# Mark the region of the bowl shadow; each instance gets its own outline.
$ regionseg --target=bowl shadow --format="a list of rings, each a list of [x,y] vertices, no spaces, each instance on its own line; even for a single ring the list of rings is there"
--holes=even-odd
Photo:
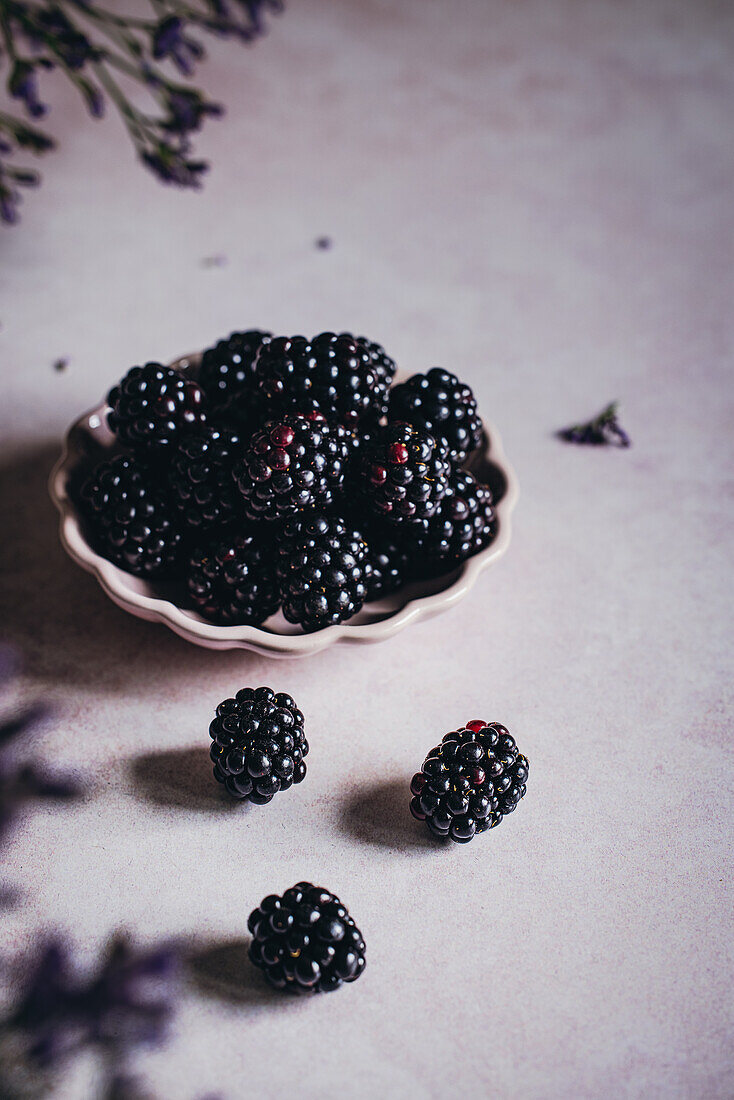
[[[436,851],[445,846],[430,835],[424,825],[411,816],[409,808],[410,797],[409,778],[396,779],[383,780],[361,789],[356,797],[345,804],[342,811],[342,823],[345,830],[361,842],[397,852]]]
[[[212,777],[212,766],[208,751],[204,748],[196,746],[147,752],[134,758],[128,765],[134,792],[140,799],[162,807],[205,812],[225,813],[242,812],[243,805],[228,796],[224,788]]]
[[[186,965],[193,985],[201,994],[235,1006],[285,1006],[297,1003],[300,999],[293,996],[287,996],[271,988],[260,971],[250,961],[248,955],[249,940],[233,939],[205,944],[193,944],[187,955]]]

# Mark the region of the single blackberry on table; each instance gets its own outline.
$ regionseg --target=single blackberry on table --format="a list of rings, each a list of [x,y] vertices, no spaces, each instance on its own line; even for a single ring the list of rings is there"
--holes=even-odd
[[[269,687],[242,688],[234,698],[228,698],[218,705],[215,717],[210,726],[212,742],[210,753],[214,766],[214,776],[233,797],[260,805],[269,803],[275,794],[301,782],[306,776],[305,758],[310,749],[304,733],[304,717],[289,694],[273,692]]]
[[[376,430],[367,446],[360,448],[362,485],[368,503],[373,512],[391,522],[400,524],[421,523],[435,515],[449,488],[449,477],[451,470],[446,444],[435,440],[431,435],[409,424],[396,422]]]
[[[174,500],[187,527],[195,529],[204,529],[212,526],[225,524],[242,512],[241,498],[233,478],[234,465],[244,449],[239,434],[234,430],[223,427],[206,426],[196,433],[181,440],[171,464],[169,478]]]
[[[419,555],[423,565],[430,572],[439,567],[448,568],[463,561],[488,545],[494,538],[496,531],[496,521],[491,490],[480,482],[468,471],[456,470],[451,474],[448,493],[442,502],[436,515],[420,533],[418,539]]]
[[[513,737],[502,724],[477,720],[468,723],[464,728],[446,735],[440,745],[430,751],[420,772],[415,775],[411,783],[412,799],[410,809],[414,817],[425,822],[432,833],[462,843],[470,841],[475,835],[498,825],[504,816],[513,811],[525,793],[529,767],[527,759],[519,753]]]
[[[417,374],[390,390],[389,419],[408,422],[427,431],[435,437],[445,441],[449,449],[449,455],[454,463],[461,464],[479,445],[482,438],[482,425],[473,391],[451,373],[441,368],[433,368],[425,374]]]
[[[365,943],[361,933],[339,898],[330,892],[306,882],[301,882],[285,892],[283,896],[268,895],[250,915],[247,926],[253,937],[248,954],[253,964],[264,973],[268,981],[274,988],[300,994],[330,992],[359,978],[365,967]]]
[[[386,413],[390,370],[394,366],[381,347],[347,333],[337,334],[325,332],[308,341],[304,336],[274,338],[259,351],[255,365],[259,388],[271,409],[307,413],[311,411],[321,412],[325,417],[352,426],[364,418],[377,420]]]
[[[254,365],[255,358],[261,346],[269,342],[272,337],[271,333],[259,330],[249,330],[242,332],[235,332],[203,353],[198,379],[212,410],[225,413],[239,424],[253,428],[260,408]]]
[[[270,422],[253,436],[241,460],[235,467],[235,479],[244,500],[244,512],[251,520],[279,520],[306,508],[331,506],[343,484],[351,449],[349,433],[340,425],[330,424],[316,412],[309,415],[291,414]]]
[[[299,625],[308,633],[346,621],[360,610],[366,600],[371,569],[366,544],[360,532],[339,517],[320,514],[309,514],[295,517],[284,525],[281,536],[278,570],[283,613],[287,621]]]
[[[172,449],[182,436],[205,423],[204,394],[198,384],[180,372],[156,363],[149,363],[144,366],[135,366],[107,395],[109,427],[122,442],[131,448]]]
[[[215,538],[210,533],[210,541],[206,546],[195,549],[189,559],[186,577],[187,590],[192,603],[205,618],[224,625],[245,624],[259,625],[276,612],[281,604],[274,560],[275,551],[270,539],[260,531],[248,533],[233,531],[226,534],[220,532]]]
[[[81,508],[90,526],[93,539],[101,554],[124,570],[142,577],[161,576],[173,570],[178,561],[182,540],[174,510],[156,479],[156,472],[134,456],[118,455],[98,465],[81,487],[79,494]]]

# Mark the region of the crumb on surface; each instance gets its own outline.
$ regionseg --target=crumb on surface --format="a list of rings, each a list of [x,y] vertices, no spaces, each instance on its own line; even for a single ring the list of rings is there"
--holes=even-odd
[[[201,262],[201,266],[205,268],[223,267],[228,263],[228,259],[226,255],[220,253],[202,258]]]
[[[320,236],[315,241],[315,247],[320,250],[327,250],[331,248],[333,243],[331,238],[327,236]]]
[[[53,367],[54,371],[58,372],[62,372],[66,370],[69,364],[69,359],[66,357],[58,357],[53,363]]]

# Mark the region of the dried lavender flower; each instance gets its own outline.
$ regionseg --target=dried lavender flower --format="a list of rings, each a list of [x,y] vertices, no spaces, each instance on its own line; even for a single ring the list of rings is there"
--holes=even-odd
[[[612,445],[625,448],[631,446],[631,440],[617,420],[618,402],[614,401],[607,406],[596,417],[587,422],[569,427],[558,431],[557,436],[564,441],[578,444],[591,445]]]
[[[192,157],[189,135],[199,130],[206,117],[219,117],[224,110],[198,90],[171,78],[164,66],[168,65],[188,79],[206,53],[195,33],[210,34],[249,43],[265,33],[265,14],[278,14],[283,8],[282,0],[159,0],[150,0],[150,14],[119,14],[90,0],[0,0],[0,65],[8,66],[7,91],[33,120],[48,112],[39,89],[39,78],[45,70],[58,69],[77,89],[93,119],[103,116],[106,101],[111,102],[121,116],[141,162],[164,182],[186,187],[198,187],[207,164]],[[37,185],[38,175],[9,161],[19,149],[39,154],[53,148],[53,139],[11,114],[0,112],[0,219],[10,223],[17,221],[21,188]],[[156,113],[141,109],[126,93],[124,82],[138,83],[151,97]]]

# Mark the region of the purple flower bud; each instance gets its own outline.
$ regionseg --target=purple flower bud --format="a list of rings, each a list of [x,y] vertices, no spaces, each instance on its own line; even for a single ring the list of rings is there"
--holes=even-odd
[[[46,111],[46,107],[39,101],[35,67],[31,62],[19,60],[14,63],[8,82],[8,91],[12,97],[23,101],[29,114],[33,117],[41,117]]]

